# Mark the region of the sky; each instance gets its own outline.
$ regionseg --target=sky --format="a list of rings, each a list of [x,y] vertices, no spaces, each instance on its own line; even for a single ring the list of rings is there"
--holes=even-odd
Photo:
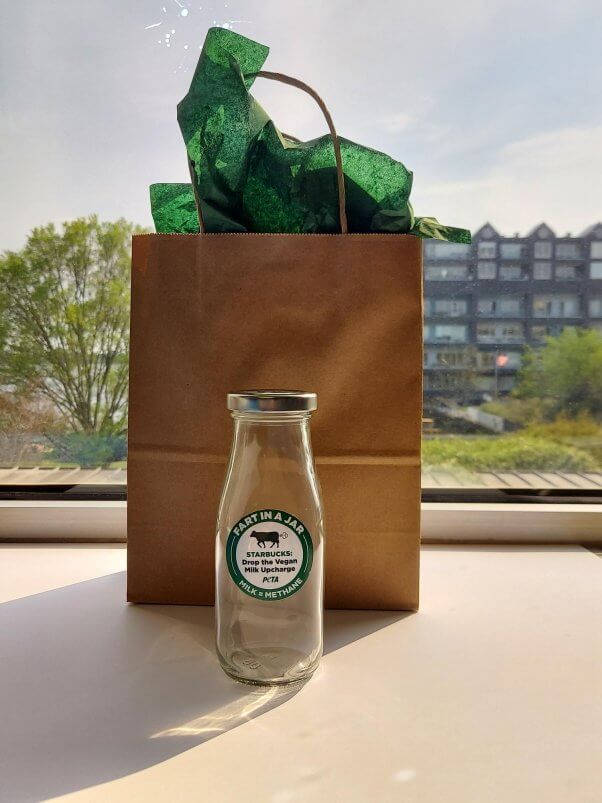
[[[416,213],[475,230],[488,219],[502,234],[525,233],[544,219],[560,234],[579,232],[602,218],[602,105],[599,88],[602,84],[602,20],[598,0],[422,0],[418,3],[405,0],[226,0],[1,0],[0,25],[4,33],[0,61],[0,250],[20,248],[32,227],[94,213],[107,220],[122,216],[151,227],[148,184],[188,180],[185,151],[176,120],[176,104],[186,93],[207,28],[221,24],[271,47],[265,68],[294,75],[312,85],[326,101],[341,135],[391,154],[415,173],[412,200]],[[307,140],[326,131],[314,102],[292,88],[265,82],[257,82],[252,90],[281,129]]]

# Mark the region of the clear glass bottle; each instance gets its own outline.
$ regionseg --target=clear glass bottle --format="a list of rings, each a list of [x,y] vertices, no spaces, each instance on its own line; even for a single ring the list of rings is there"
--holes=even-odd
[[[323,517],[320,490],[315,471],[310,439],[309,420],[317,405],[316,394],[298,391],[246,391],[228,394],[228,405],[234,421],[233,444],[218,516],[216,547],[216,640],[218,657],[225,672],[236,680],[259,685],[281,685],[306,680],[314,673],[322,654],[323,590]]]

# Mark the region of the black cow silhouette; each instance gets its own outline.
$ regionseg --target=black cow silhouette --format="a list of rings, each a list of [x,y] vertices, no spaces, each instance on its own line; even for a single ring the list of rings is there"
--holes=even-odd
[[[279,547],[280,538],[285,539],[288,534],[284,532],[280,533],[274,531],[270,532],[252,531],[249,536],[256,539],[258,547],[266,547],[266,541],[269,542],[272,547]]]

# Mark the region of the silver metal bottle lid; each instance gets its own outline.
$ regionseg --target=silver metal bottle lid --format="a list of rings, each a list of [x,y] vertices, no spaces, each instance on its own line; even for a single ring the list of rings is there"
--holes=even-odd
[[[227,393],[227,406],[229,410],[239,412],[271,413],[280,412],[311,412],[317,408],[317,393],[297,390],[245,390]]]

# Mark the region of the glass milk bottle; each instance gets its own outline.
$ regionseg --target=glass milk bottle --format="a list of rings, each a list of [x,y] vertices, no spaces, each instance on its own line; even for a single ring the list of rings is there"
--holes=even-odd
[[[228,394],[227,403],[234,422],[233,444],[218,516],[216,552],[216,605],[217,653],[224,671],[236,680],[259,685],[287,684],[305,680],[314,673],[322,654],[323,567],[323,518],[319,484],[316,476],[310,440],[309,419],[317,404],[316,393],[277,390],[273,391],[245,391]]]

